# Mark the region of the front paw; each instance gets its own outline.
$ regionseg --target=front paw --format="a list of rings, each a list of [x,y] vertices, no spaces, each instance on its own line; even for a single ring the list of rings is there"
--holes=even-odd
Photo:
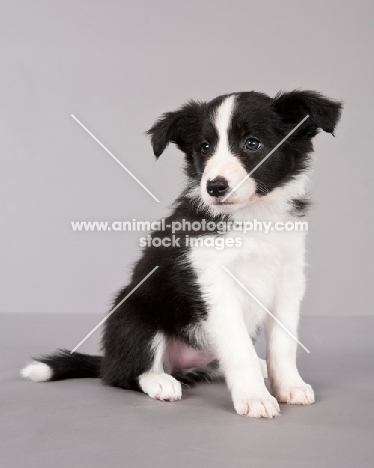
[[[236,412],[240,415],[251,417],[260,418],[266,418],[271,419],[277,417],[280,413],[280,409],[277,401],[269,392],[265,392],[260,394],[254,395],[250,395],[246,397],[238,398],[234,400],[234,405]]]
[[[314,403],[314,392],[312,386],[303,382],[295,385],[281,385],[274,389],[274,393],[278,402],[283,403],[299,405],[308,405]]]

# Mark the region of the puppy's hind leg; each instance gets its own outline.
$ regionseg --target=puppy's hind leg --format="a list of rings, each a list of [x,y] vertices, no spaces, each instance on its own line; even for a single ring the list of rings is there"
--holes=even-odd
[[[151,345],[151,349],[153,356],[153,362],[150,370],[141,374],[139,377],[139,385],[142,391],[147,394],[152,398],[164,401],[175,401],[180,400],[182,395],[181,384],[180,382],[170,375],[164,372],[164,358],[166,341],[165,336],[159,331],[155,336]]]
[[[195,387],[199,383],[210,383],[224,378],[223,374],[220,370],[218,361],[215,360],[205,366],[189,368],[191,369],[174,371],[172,374],[177,380],[187,387]]]
[[[100,374],[104,383],[112,386],[144,392],[153,398],[166,401],[173,401],[181,399],[181,384],[170,375],[165,373],[163,363],[165,348],[165,335],[150,321],[144,320],[139,305],[140,301],[134,295],[122,306],[115,311],[108,319],[104,326],[103,345],[104,356],[102,360]],[[128,292],[125,288],[118,300]]]

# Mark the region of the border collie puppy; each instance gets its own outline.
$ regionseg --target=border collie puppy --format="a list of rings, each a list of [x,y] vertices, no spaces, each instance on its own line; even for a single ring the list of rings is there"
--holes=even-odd
[[[106,321],[102,340],[103,356],[92,356],[64,351],[36,359],[22,371],[22,375],[36,381],[60,380],[69,378],[100,377],[106,385],[141,391],[158,400],[173,401],[181,399],[181,383],[224,377],[230,391],[236,412],[243,416],[273,418],[279,414],[278,402],[303,405],[314,403],[313,388],[300,377],[296,364],[296,343],[228,273],[232,273],[293,335],[297,335],[300,302],[304,294],[305,231],[223,232],[202,230],[193,232],[179,231],[180,238],[214,240],[240,235],[242,246],[235,245],[221,250],[196,243],[184,242],[167,247],[145,247],[142,256],[135,266],[130,283],[119,292],[113,305],[118,305],[154,267],[159,267]],[[149,131],[155,156],[159,158],[169,143],[173,143],[185,154],[187,186],[175,202],[172,213],[166,220],[166,227],[175,221],[205,222],[293,221],[304,215],[309,204],[307,184],[313,148],[312,141],[320,129],[332,134],[339,120],[342,104],[312,91],[293,91],[278,94],[273,98],[259,92],[241,92],[220,96],[209,102],[189,102],[176,111],[164,114]],[[265,370],[257,357],[253,342],[261,326],[265,327],[267,338],[267,371],[270,382],[270,393],[264,383]],[[307,120],[231,194],[231,192],[306,115]],[[152,237],[173,237],[169,227],[162,231],[153,232]]]

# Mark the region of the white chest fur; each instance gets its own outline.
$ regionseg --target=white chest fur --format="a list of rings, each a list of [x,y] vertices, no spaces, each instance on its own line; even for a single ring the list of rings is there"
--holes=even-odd
[[[290,269],[299,271],[300,280],[295,283],[295,294],[300,296],[300,288],[303,288],[304,248],[305,231],[279,231],[270,229],[268,233],[258,230],[245,233],[238,231],[232,231],[225,233],[223,237],[236,237],[241,239],[241,247],[227,247],[222,250],[217,250],[213,247],[196,246],[192,247],[189,253],[189,259],[197,275],[199,286],[208,309],[208,323],[210,314],[221,314],[226,316],[240,310],[249,334],[254,336],[258,327],[262,323],[266,313],[228,274],[222,267],[226,267],[265,307],[271,310],[274,308],[278,291],[282,287]],[[261,199],[254,202],[250,207],[241,210],[234,215],[234,221],[251,221],[255,219],[262,222],[271,222],[273,227],[279,221],[284,223],[291,220],[296,220],[290,214],[290,198],[304,193],[304,185],[305,179],[296,181],[268,196],[266,201]]]

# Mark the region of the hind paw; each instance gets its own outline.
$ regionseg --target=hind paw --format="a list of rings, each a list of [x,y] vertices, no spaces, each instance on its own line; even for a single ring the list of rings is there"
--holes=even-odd
[[[163,401],[176,401],[181,399],[182,394],[181,383],[171,376],[171,375],[164,373],[146,372],[139,377],[139,384],[143,392],[147,394],[152,398],[157,399]]]

